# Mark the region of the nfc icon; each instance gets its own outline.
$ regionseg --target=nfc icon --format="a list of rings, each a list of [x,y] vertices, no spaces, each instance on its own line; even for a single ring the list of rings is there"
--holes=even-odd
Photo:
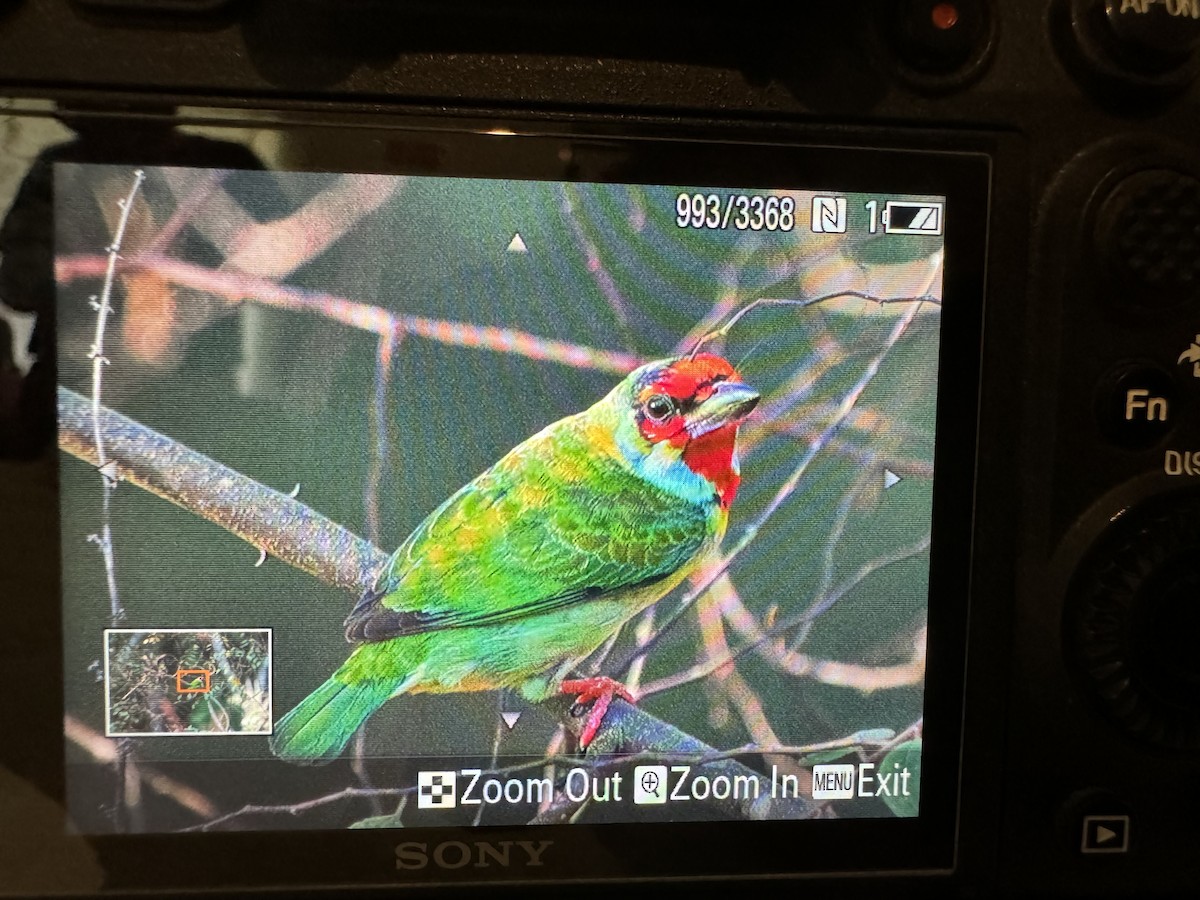
[[[815,233],[844,233],[846,229],[846,218],[847,202],[844,197],[819,196],[813,196],[811,216],[811,230]]]

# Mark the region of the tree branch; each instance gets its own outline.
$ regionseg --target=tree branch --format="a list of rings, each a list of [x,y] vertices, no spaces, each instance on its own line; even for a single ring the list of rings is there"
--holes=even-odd
[[[623,376],[645,361],[625,352],[606,350],[543,337],[517,329],[478,325],[391,312],[386,309],[325,292],[305,290],[237,272],[215,270],[169,257],[139,254],[122,261],[122,273],[150,272],[173,284],[209,293],[233,305],[249,300],[272,307],[315,314],[344,325],[385,337],[404,333],[452,346],[481,348],[574,367],[599,370]],[[55,278],[62,285],[78,279],[103,277],[107,263],[104,256],[82,254],[56,258]]]
[[[139,765],[137,774],[155,792],[174,801],[200,818],[210,818],[217,815],[217,808],[210,799],[198,791],[145,765]],[[97,762],[110,765],[117,761],[119,754],[118,743],[91,729],[72,716],[66,715],[64,719],[64,733],[66,738],[83,750]]]
[[[99,426],[109,460],[116,462],[118,478],[152,493],[227,530],[274,557],[329,584],[360,594],[371,587],[375,573],[388,557],[376,547],[285,494],[273,490],[114,411],[101,407]],[[675,727],[624,701],[617,701],[609,708],[603,727],[588,751],[589,756],[646,754],[710,756],[720,752]],[[760,783],[759,799],[714,801],[728,806],[726,814],[748,818],[803,818],[814,814],[815,806],[800,798],[781,800],[770,798],[770,783],[761,773],[730,758],[704,764],[705,774],[749,777]],[[62,386],[58,388],[59,443],[62,450],[93,465],[97,465],[90,400]],[[583,719],[571,715],[569,698],[556,698],[554,707],[569,730],[578,735]]]
[[[227,530],[274,557],[329,584],[359,594],[368,589],[387,555],[366,541],[285,494],[265,486],[114,411],[101,407],[99,423],[108,459],[117,463],[117,477],[159,496]],[[82,460],[97,465],[90,400],[60,385],[58,392],[59,448]]]
[[[759,772],[620,698],[616,698],[606,713],[603,726],[588,749],[587,756],[598,758],[597,767],[606,768],[627,762],[629,756],[637,755],[637,762],[700,760],[691,773],[691,778],[702,774],[711,780],[724,774],[732,782],[736,779],[749,779],[758,784],[755,794],[729,792],[723,799],[711,794],[705,802],[729,817],[754,820],[811,818],[817,814],[819,806],[802,797],[773,797],[771,780]],[[570,801],[563,795],[533,821],[542,824],[568,822],[581,804]],[[557,698],[546,703],[558,711],[568,730],[577,737],[582,729],[584,716],[573,716],[569,698]]]

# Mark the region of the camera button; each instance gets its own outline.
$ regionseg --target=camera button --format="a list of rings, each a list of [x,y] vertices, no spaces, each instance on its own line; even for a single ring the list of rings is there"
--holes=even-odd
[[[1123,301],[1148,308],[1164,309],[1200,298],[1200,179],[1191,174],[1163,168],[1139,171],[1123,179],[1107,197],[1099,210],[1095,238],[1096,249],[1113,278],[1114,287]]]
[[[1087,857],[1096,854],[1125,854],[1130,852],[1132,832],[1131,807],[1120,797],[1106,787],[1091,787],[1078,790],[1065,799],[1056,816],[1056,829],[1060,837],[1062,851]]]
[[[1165,97],[1183,91],[1200,73],[1200,6],[1200,0],[1063,0],[1058,25],[1059,29],[1069,28],[1074,40],[1060,48],[1068,51],[1066,61],[1083,66],[1079,74],[1094,82],[1093,86],[1110,101],[1121,98],[1125,101],[1155,93]]]
[[[966,66],[986,43],[989,13],[988,5],[980,0],[905,0],[894,7],[892,29],[894,47],[902,60],[917,71],[933,73],[948,73]]]
[[[885,12],[877,22],[898,74],[910,87],[923,92],[942,93],[962,88],[985,70],[996,42],[996,26],[990,0],[895,0],[878,6]]]
[[[1200,660],[1194,652],[1194,637],[1200,627],[1200,566],[1200,493],[1171,491],[1112,516],[1112,523],[1088,552],[1075,573],[1064,608],[1064,648],[1068,665],[1075,673],[1079,687],[1113,725],[1141,742],[1173,750],[1193,752],[1200,749]],[[1103,815],[1127,812],[1109,798],[1075,811],[1080,815]]]
[[[1200,0],[1105,0],[1105,14],[1113,35],[1131,54],[1137,54],[1153,65],[1168,66],[1187,56],[1200,45]]]
[[[1087,854],[1127,853],[1129,848],[1130,832],[1130,817],[1126,815],[1085,815],[1082,821],[1082,833],[1080,847],[1080,853]]]
[[[1130,364],[1119,368],[1105,379],[1097,401],[1097,417],[1101,430],[1110,441],[1120,446],[1132,449],[1147,448],[1157,443],[1173,429],[1179,417],[1180,396],[1174,377],[1156,365]]]

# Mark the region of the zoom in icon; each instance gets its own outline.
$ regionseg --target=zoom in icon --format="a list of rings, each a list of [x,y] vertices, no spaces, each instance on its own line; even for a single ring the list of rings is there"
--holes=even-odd
[[[659,765],[636,766],[634,773],[634,804],[639,805],[652,805],[665,804],[667,800],[667,767]]]

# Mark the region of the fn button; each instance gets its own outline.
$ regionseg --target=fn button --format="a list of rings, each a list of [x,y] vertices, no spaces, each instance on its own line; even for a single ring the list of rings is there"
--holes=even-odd
[[[1174,380],[1170,374],[1154,366],[1122,367],[1107,379],[1098,399],[1098,415],[1100,427],[1108,438],[1118,445],[1131,448],[1143,448],[1153,446],[1170,431],[1179,417],[1177,407],[1179,396]]]

